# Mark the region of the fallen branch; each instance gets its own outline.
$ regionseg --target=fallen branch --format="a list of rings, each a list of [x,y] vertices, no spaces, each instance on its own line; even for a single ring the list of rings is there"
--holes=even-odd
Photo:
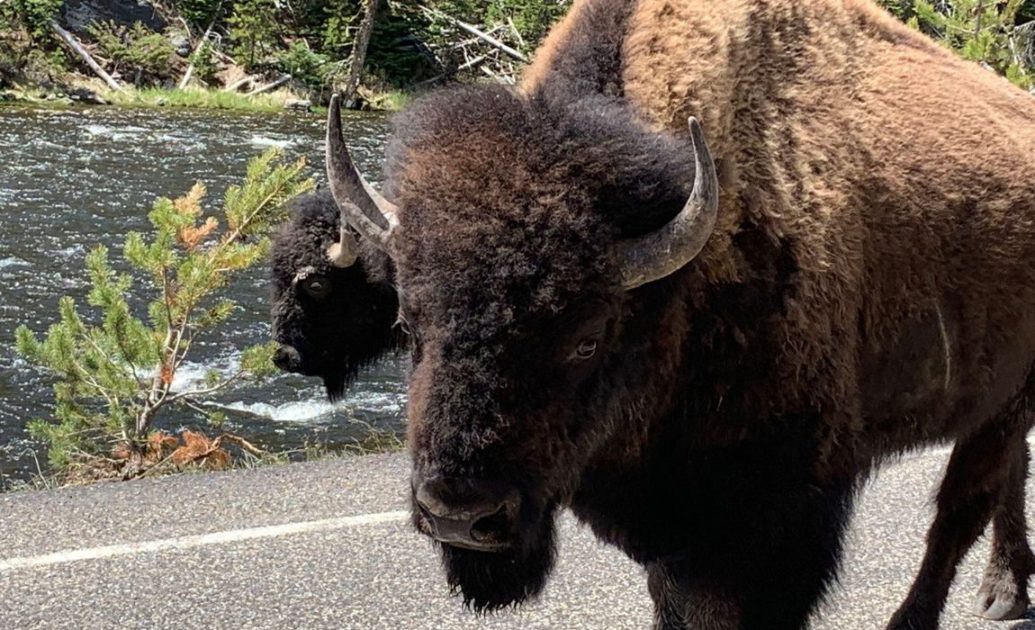
[[[514,85],[516,82],[514,78],[510,76],[495,73],[484,65],[480,65],[479,70],[497,82],[510,85]]]
[[[260,448],[243,438],[237,435],[228,433],[225,433],[216,438],[215,442],[218,443],[223,440],[234,444],[243,450],[257,457],[267,456],[268,452]]]
[[[274,89],[290,81],[292,77],[290,74],[285,74],[272,83],[255,88],[246,94],[249,96],[257,95]]]
[[[515,38],[520,46],[524,48],[526,45],[524,40],[520,32],[517,28],[512,18],[508,17],[508,24]]]
[[[188,84],[194,72],[195,68],[194,57],[208,41],[217,19],[221,12],[222,3],[221,1],[217,8],[213,18],[208,27],[200,39],[199,42],[190,55],[191,60],[186,70],[177,87],[181,89],[185,88]],[[188,24],[184,21],[185,26]]]
[[[449,45],[447,48],[449,50],[462,49],[482,41],[480,37],[472,37],[467,39],[458,41]],[[502,29],[500,25],[486,32],[489,34],[493,34]]]
[[[422,6],[422,10],[432,16],[439,17],[448,21],[455,25],[459,28],[475,36],[512,57],[525,63],[530,61],[525,55],[472,25],[455,18],[430,7]]]
[[[256,81],[256,77],[248,75],[240,79],[223,88],[223,91],[228,92],[232,92],[236,91],[246,84],[254,83]]]
[[[50,25],[57,35],[76,52],[97,75],[112,89],[118,91],[122,91],[123,87],[95,61],[89,53],[73,35],[61,27],[55,20],[51,20]]]

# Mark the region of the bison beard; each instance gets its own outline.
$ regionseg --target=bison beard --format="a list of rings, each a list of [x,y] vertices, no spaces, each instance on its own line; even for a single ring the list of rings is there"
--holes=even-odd
[[[324,374],[322,378],[329,401],[334,402],[338,401],[343,397],[345,388],[347,383],[346,375],[346,371],[337,371]]]
[[[519,548],[501,553],[489,553],[460,548],[438,543],[450,588],[462,596],[466,605],[480,612],[496,610],[509,606],[519,604],[541,592],[552,570],[556,551],[554,540],[554,524],[552,515],[541,521],[537,532],[528,538]]]
[[[514,547],[504,552],[487,552],[465,549],[437,542],[448,583],[452,591],[462,597],[465,605],[479,612],[487,612],[522,603],[538,595],[542,590],[553,568],[556,555],[555,532],[556,506],[551,506],[537,519],[524,513],[518,528],[520,539]],[[414,524],[421,531],[419,509],[413,506]]]

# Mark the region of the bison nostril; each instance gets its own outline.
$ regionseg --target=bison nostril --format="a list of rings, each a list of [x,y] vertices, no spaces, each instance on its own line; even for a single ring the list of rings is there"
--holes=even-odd
[[[507,504],[501,504],[496,511],[475,521],[471,528],[471,535],[474,540],[480,542],[497,542],[506,539],[510,532],[511,522]]]
[[[417,490],[415,496],[417,503],[424,514],[431,518],[443,517],[449,513],[449,507],[429,491],[428,484],[421,484]]]
[[[510,547],[515,534],[514,523],[520,501],[517,491],[504,489],[497,483],[488,483],[465,479],[450,479],[436,478],[416,485],[413,496],[420,519],[418,526],[423,531],[441,542],[470,549],[485,551],[497,551]]]

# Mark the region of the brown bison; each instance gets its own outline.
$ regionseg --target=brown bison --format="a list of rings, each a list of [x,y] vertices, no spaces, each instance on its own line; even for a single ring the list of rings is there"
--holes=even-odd
[[[563,507],[646,567],[657,628],[800,628],[834,579],[854,496],[870,471],[891,455],[934,443],[954,442],[922,568],[889,628],[935,628],[958,562],[991,519],[994,549],[977,602],[977,613],[996,619],[1018,616],[1029,604],[1025,588],[1035,560],[1026,540],[1024,496],[1035,364],[1035,99],[975,65],[958,59],[863,0],[583,0],[553,31],[519,89],[463,88],[426,96],[398,118],[388,150],[383,197],[356,172],[341,138],[337,102],[332,104],[328,134],[328,179],[345,221],[322,231],[308,246],[324,264],[346,271],[370,265],[372,245],[391,257],[390,273],[413,353],[408,415],[414,523],[439,542],[448,580],[475,609],[494,609],[525,600],[542,589],[554,560],[554,515]],[[345,317],[308,345],[328,342],[351,324]],[[278,324],[278,335],[294,344],[305,338]]]

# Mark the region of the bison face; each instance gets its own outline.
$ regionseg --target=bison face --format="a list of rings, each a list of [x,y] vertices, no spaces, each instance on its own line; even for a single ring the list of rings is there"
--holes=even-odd
[[[600,423],[609,363],[613,362],[621,303],[619,296],[593,290],[604,285],[592,271],[583,276],[585,295],[523,296],[514,300],[489,298],[483,291],[488,285],[503,295],[530,279],[501,264],[494,273],[479,264],[482,272],[468,276],[480,289],[454,277],[447,292],[426,295],[423,272],[418,280],[409,268],[403,284],[411,289],[403,309],[416,338],[409,410],[409,442],[415,465],[412,478],[413,521],[419,531],[439,541],[450,584],[460,590],[468,603],[479,609],[491,609],[522,601],[541,591],[554,559],[554,514],[573,492],[583,465],[609,430]],[[562,308],[519,312],[516,307],[529,303],[527,299],[544,299]],[[472,300],[481,305],[462,319],[449,316],[462,302],[473,306]],[[516,250],[500,258],[523,257]]]
[[[339,214],[329,192],[317,192],[295,200],[293,217],[280,230],[273,244],[273,267],[272,324],[275,340],[281,344],[274,357],[275,364],[282,370],[322,378],[330,399],[337,399],[360,368],[397,346],[402,341],[394,326],[397,315],[397,296],[387,276],[391,273],[390,260],[376,248],[357,251],[358,257],[347,266],[336,265],[327,255],[328,248],[340,241]]]
[[[414,464],[411,486],[414,525],[439,543],[449,581],[475,609],[493,609],[520,602],[541,591],[554,560],[554,513],[576,493],[583,472],[610,441],[622,440],[619,425],[638,413],[640,385],[651,376],[649,335],[636,316],[643,297],[629,291],[678,271],[701,250],[714,224],[717,205],[715,172],[697,123],[691,122],[691,142],[654,134],[619,105],[609,102],[555,103],[483,87],[427,97],[399,119],[388,152],[387,200],[369,186],[354,168],[341,138],[337,100],[332,98],[328,131],[328,172],[332,193],[348,223],[394,258],[401,318],[412,333],[413,368],[409,390],[409,442]]]

